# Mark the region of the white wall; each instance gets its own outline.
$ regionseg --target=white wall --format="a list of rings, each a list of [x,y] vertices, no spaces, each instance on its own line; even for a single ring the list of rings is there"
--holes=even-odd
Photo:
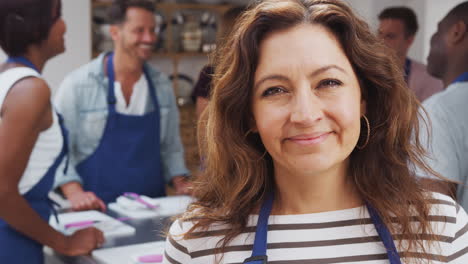
[[[62,0],[63,8],[63,17],[67,26],[67,32],[65,36],[66,52],[54,58],[46,64],[43,75],[48,82],[53,91],[57,89],[64,76],[69,72],[81,65],[87,63],[91,57],[91,37],[90,28],[91,30],[90,0]],[[6,59],[6,55],[0,50],[0,61],[4,61]]]
[[[370,23],[375,20],[376,20],[373,12],[373,8],[375,4],[376,0],[343,0],[346,2],[352,7],[354,11],[366,21],[372,25],[374,23]]]
[[[425,62],[430,50],[430,39],[433,33],[435,33],[437,29],[437,25],[441,19],[443,19],[448,12],[457,5],[467,0],[445,0],[441,1],[437,0],[425,0],[429,3],[426,7],[426,18],[425,22],[426,22],[424,29],[424,37],[423,41],[424,41],[423,51]]]

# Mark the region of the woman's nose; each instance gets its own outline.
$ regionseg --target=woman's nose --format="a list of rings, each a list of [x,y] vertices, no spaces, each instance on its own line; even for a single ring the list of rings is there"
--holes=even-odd
[[[300,124],[307,125],[311,124],[318,120],[322,119],[323,115],[322,104],[313,91],[310,87],[307,87],[307,92],[297,93],[292,101],[291,112],[291,122]]]

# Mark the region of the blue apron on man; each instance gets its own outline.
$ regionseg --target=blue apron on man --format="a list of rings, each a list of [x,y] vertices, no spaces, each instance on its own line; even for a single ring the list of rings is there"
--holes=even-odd
[[[150,97],[155,110],[141,116],[129,115],[118,113],[115,106],[116,102],[114,87],[115,75],[113,61],[113,53],[109,53],[107,63],[107,73],[109,81],[108,92],[108,117],[102,137],[95,152],[77,166],[77,171],[83,180],[83,186],[86,191],[92,191],[106,203],[112,202],[125,192],[134,192],[152,197],[165,196],[165,182],[162,174],[160,148],[160,119],[159,106],[153,83],[146,68],[143,68],[148,85]]]
[[[44,264],[43,246],[37,242],[20,233],[8,225],[4,220],[0,219],[0,263],[17,263],[40,264]],[[58,115],[61,130],[63,138],[63,145],[60,153],[46,173],[36,185],[26,193],[23,196],[31,207],[37,212],[44,221],[48,222],[50,215],[53,210],[52,205],[52,201],[47,197],[53,186],[56,171],[67,153],[67,133],[64,127],[62,117]],[[24,58],[15,58],[8,58],[8,62],[20,63],[30,67],[39,72],[33,64]]]

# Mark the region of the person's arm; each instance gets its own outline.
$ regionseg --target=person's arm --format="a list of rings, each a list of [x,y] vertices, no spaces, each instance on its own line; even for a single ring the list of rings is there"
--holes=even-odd
[[[66,199],[69,200],[73,210],[75,211],[90,210],[97,209],[102,211],[106,211],[106,206],[104,202],[92,192],[83,190],[81,183],[75,181],[71,181],[64,184],[60,186],[62,192]]]
[[[160,146],[161,148],[161,159],[164,170],[164,176],[167,182],[169,182],[173,184],[177,194],[189,194],[191,185],[187,180],[185,176],[189,173],[185,165],[183,145],[181,143],[179,127],[179,113],[174,94],[169,81],[168,80],[159,82],[159,85],[163,85],[167,86],[164,88],[167,93],[164,99],[167,100],[169,108],[166,124],[160,127],[165,127],[166,130],[164,134],[166,135]]]
[[[0,124],[0,144],[3,149],[0,153],[0,204],[0,218],[7,222],[12,228],[40,243],[48,246],[65,255],[77,255],[86,254],[103,242],[103,233],[94,228],[83,230],[67,237],[55,230],[35,212],[19,192],[18,185],[26,167],[31,153],[40,132],[50,127],[52,120],[52,110],[50,104],[50,90],[43,80],[35,78],[28,78],[19,82],[12,88],[4,102],[2,109],[2,120]]]
[[[187,176],[183,175],[178,175],[173,177],[172,178],[172,182],[171,182],[175,190],[176,194],[183,195],[191,195],[192,193],[192,183],[188,178]]]
[[[67,77],[61,84],[54,101],[54,104],[57,110],[62,116],[69,135],[68,142],[69,155],[68,159],[69,163],[66,173],[61,168],[57,171],[56,176],[55,187],[59,187],[66,199],[70,201],[73,210],[77,211],[84,210],[89,210],[96,209],[105,211],[106,207],[104,202],[100,199],[92,192],[84,191],[82,187],[82,180],[75,168],[77,164],[77,143],[79,120],[78,113],[77,100],[79,100],[77,92],[78,88],[74,83],[73,78]]]

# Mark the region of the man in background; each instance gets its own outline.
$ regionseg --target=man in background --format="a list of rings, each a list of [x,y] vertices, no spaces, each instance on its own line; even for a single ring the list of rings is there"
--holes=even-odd
[[[57,176],[56,183],[75,210],[94,209],[105,209],[105,204],[112,202],[125,192],[132,192],[152,197],[165,196],[165,183],[172,183],[178,195],[187,193],[189,184],[184,177],[188,172],[185,166],[183,150],[179,134],[179,116],[171,83],[165,75],[151,67],[146,61],[151,57],[157,37],[155,31],[156,24],[154,2],[147,0],[121,0],[114,2],[110,8],[109,17],[111,24],[110,31],[115,48],[113,52],[102,54],[97,58],[68,75],[63,82],[56,97],[58,112],[62,113],[70,135],[69,145],[70,165],[67,173],[60,172]]]
[[[441,181],[424,178],[425,183],[448,194],[456,191],[456,195],[463,208],[468,211],[468,193],[467,189],[468,179],[468,108],[467,104],[468,98],[468,0],[454,7],[439,23],[437,32],[432,36],[427,68],[429,73],[435,77],[441,79],[446,87],[444,91],[433,95],[422,104],[427,113],[430,121],[429,132],[423,123],[420,129],[420,140],[427,148],[429,155],[426,161],[431,168],[442,176],[457,183],[442,183]],[[423,171],[417,170],[418,175],[428,177]]]
[[[407,82],[408,86],[416,95],[421,102],[433,94],[442,90],[443,86],[441,81],[433,77],[428,74],[424,65],[407,57],[408,51],[413,42],[418,29],[418,24],[416,14],[410,9],[406,7],[392,7],[383,10],[378,17],[380,22],[378,32],[379,37],[382,39],[387,46],[395,51],[399,59],[400,64],[405,74],[405,79]]]

